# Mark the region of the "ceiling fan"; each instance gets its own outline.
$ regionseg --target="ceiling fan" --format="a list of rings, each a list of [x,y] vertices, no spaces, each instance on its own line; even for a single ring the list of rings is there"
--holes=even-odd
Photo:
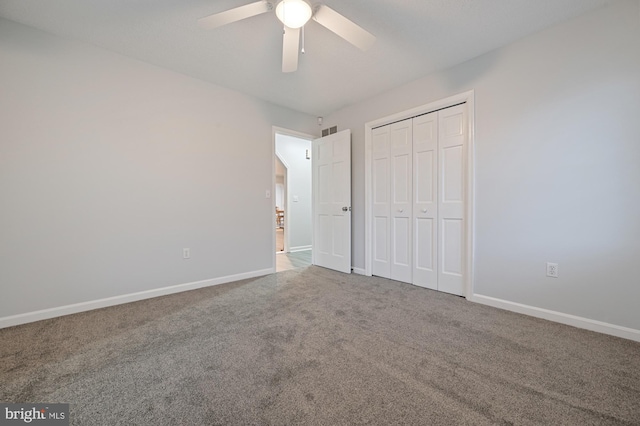
[[[275,1],[262,0],[201,18],[197,21],[202,28],[212,29],[274,10],[274,3],[276,16],[284,25],[282,67],[283,73],[297,71],[301,31],[304,31],[304,25],[311,19],[338,35],[350,43],[364,51],[370,47],[375,40],[374,36],[350,20],[324,4],[318,4],[312,7],[306,0],[285,0]]]

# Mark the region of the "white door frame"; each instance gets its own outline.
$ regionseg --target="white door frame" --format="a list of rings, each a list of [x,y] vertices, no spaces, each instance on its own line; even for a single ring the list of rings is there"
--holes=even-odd
[[[277,134],[305,139],[311,141],[317,137],[312,135],[276,126],[272,126],[271,161],[271,217],[271,226],[272,238],[270,248],[271,246],[272,258],[272,272],[276,273],[276,253],[275,251],[276,239],[275,220],[276,222],[275,211],[275,186],[276,182],[275,177],[276,142],[276,134]],[[288,249],[288,244],[285,240],[285,250]],[[289,209],[288,200],[284,200],[287,204],[287,209]],[[287,164],[283,162],[287,168],[289,168]],[[288,186],[288,182],[284,185]]]
[[[475,147],[474,91],[470,90],[456,95],[365,123],[365,271],[366,276],[372,276],[372,137],[372,130],[375,128],[466,102],[468,115],[468,140],[466,156],[467,162],[467,174],[465,200],[465,209],[466,217],[464,265],[465,287],[464,297],[469,298],[473,295],[474,279],[474,265],[475,191],[474,187]]]

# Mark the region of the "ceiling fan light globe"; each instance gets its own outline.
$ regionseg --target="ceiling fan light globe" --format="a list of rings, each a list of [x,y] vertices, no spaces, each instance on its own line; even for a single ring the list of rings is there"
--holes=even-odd
[[[300,28],[308,22],[312,15],[312,10],[310,5],[304,0],[282,0],[276,7],[276,14],[279,20],[287,27],[295,29]]]

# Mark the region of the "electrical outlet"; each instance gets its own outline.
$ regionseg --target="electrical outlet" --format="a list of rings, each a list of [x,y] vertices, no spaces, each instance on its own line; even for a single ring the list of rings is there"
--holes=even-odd
[[[547,277],[559,278],[558,277],[558,264],[556,263],[547,263],[546,266],[546,273]]]
[[[269,199],[270,197],[271,199],[271,191],[269,190],[265,190],[265,198]]]
[[[185,259],[189,259],[190,257],[190,249],[188,248],[183,248],[183,258]]]

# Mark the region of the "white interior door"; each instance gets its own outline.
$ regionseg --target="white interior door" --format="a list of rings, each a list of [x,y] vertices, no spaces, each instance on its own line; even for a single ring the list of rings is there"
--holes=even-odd
[[[412,170],[412,142],[413,138],[412,119],[390,124],[390,145],[391,203],[390,207],[391,227],[391,236],[390,279],[411,283],[412,279]]]
[[[312,253],[314,264],[320,266],[347,273],[351,273],[351,133],[348,129],[313,141],[312,169],[313,201],[313,242]]]
[[[438,187],[437,183],[438,173],[438,113],[434,112],[413,118],[413,162],[414,166],[413,181],[413,196],[414,200],[413,209],[413,284],[432,289],[437,290],[438,286],[437,267],[438,237]]]
[[[440,110],[438,127],[439,141],[439,150],[438,154],[439,168],[438,211],[439,215],[438,276],[438,290],[458,295],[464,295],[464,282],[463,278],[464,266],[464,207],[467,130],[467,112],[465,104]]]

